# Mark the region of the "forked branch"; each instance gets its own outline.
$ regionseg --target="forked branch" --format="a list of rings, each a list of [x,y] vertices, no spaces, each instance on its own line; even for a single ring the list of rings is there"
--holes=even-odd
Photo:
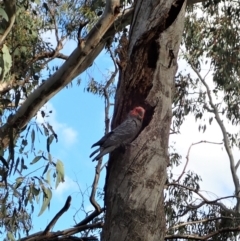
[[[236,207],[237,212],[240,212],[240,185],[235,166],[235,162],[232,151],[230,143],[228,136],[227,131],[220,117],[219,112],[217,107],[214,103],[209,86],[207,84],[204,78],[203,79],[201,75],[199,72],[192,63],[190,59],[189,62],[189,63],[194,72],[195,72],[202,83],[205,87],[207,91],[208,101],[217,122],[222,132],[224,145],[226,151],[229,159],[232,176],[235,188],[235,194],[237,198],[237,202]]]
[[[193,143],[191,144],[188,150],[186,158],[186,162],[185,164],[182,172],[178,178],[174,183],[179,183],[180,180],[184,174],[186,170],[187,166],[189,162],[189,157],[191,148],[195,145],[197,145],[202,143],[215,144],[220,145],[223,143],[219,143],[207,141],[198,141],[200,142]]]

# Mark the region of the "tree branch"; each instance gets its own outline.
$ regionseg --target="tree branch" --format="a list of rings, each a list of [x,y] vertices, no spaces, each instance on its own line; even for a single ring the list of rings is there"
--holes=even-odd
[[[34,63],[39,60],[42,60],[46,58],[58,58],[60,59],[67,60],[69,56],[63,54],[58,52],[60,49],[58,50],[57,46],[56,49],[50,52],[44,52],[40,53],[34,57],[35,58],[28,62],[28,65],[30,65]]]
[[[91,221],[106,209],[104,208],[103,207],[100,211],[100,213],[98,209],[97,211],[97,209],[84,219],[80,222],[73,227],[77,227],[85,225]]]
[[[7,36],[11,30],[15,21],[16,15],[16,8],[15,4],[16,4],[15,0],[10,0],[12,1],[6,0],[4,0],[5,9],[8,16],[8,26],[4,33],[3,34],[0,38],[0,47],[2,46]]]
[[[180,216],[184,216],[190,209],[197,209],[204,205],[205,204],[213,204],[218,206],[224,210],[224,211],[232,214],[236,214],[235,211],[232,210],[227,208],[223,203],[218,203],[218,201],[229,198],[237,197],[233,195],[229,196],[222,197],[214,200],[209,200],[204,196],[200,193],[199,192],[198,190],[185,186],[181,184],[175,183],[169,183],[165,186],[177,186],[188,190],[192,192],[197,194],[203,201],[197,205],[189,205],[189,208]]]
[[[214,236],[221,233],[230,232],[239,232],[240,230],[240,226],[239,226],[232,228],[234,227],[223,228],[219,230],[213,232],[209,234],[204,236],[192,235],[183,235],[179,234],[173,235],[167,235],[165,236],[165,240],[172,239],[178,239],[195,240],[208,240]]]
[[[206,0],[187,0],[187,5],[192,5],[198,3],[208,1]]]
[[[227,219],[234,220],[238,219],[239,221],[239,218],[231,217],[226,216],[226,217],[224,216],[220,216],[222,217],[208,218],[195,221],[186,222],[173,226],[168,228],[166,232],[167,232],[172,229],[176,229],[184,226],[189,225],[200,223],[209,222],[218,220]]]
[[[190,149],[191,151],[192,146],[197,145],[202,143],[217,144],[223,144],[221,143],[212,142],[206,141],[198,141],[200,142],[193,143],[191,144],[188,150],[186,158],[186,162],[182,172],[178,178],[175,182],[178,183],[184,174],[189,161]]]
[[[66,200],[65,204],[62,209],[58,212],[47,226],[45,230],[43,231],[42,236],[44,236],[48,234],[49,232],[53,227],[57,221],[62,215],[65,212],[69,209],[71,202],[71,196],[68,196],[67,200]]]
[[[64,231],[51,232],[46,235],[48,236],[43,237],[42,234],[44,232],[38,232],[27,237],[20,239],[20,241],[39,241],[44,240],[45,237],[46,239],[50,241],[56,239],[56,238],[61,236],[61,238],[76,234],[80,232],[89,229],[103,228],[103,224],[102,222],[98,222],[93,224],[80,226],[63,230]]]
[[[77,76],[81,73],[88,67],[89,67],[96,57],[101,51],[105,45],[106,41],[125,26],[130,23],[133,9],[124,10],[124,12],[119,13],[119,8],[118,1],[107,1],[105,12],[103,15],[95,26],[86,37],[84,46],[77,47],[57,72],[53,75],[31,94],[28,98],[18,110],[17,112],[8,119],[7,123],[0,128],[0,140],[2,147],[6,148],[9,144],[8,128],[22,129],[44,104]]]
[[[102,158],[100,158],[97,163],[97,165],[95,169],[95,173],[94,180],[92,185],[92,189],[90,197],[90,199],[89,199],[91,203],[94,206],[96,213],[97,211],[99,215],[101,212],[101,208],[99,204],[98,203],[95,198],[96,194],[96,191],[98,186],[98,182],[100,177],[100,173],[102,162]]]
[[[219,114],[218,109],[214,103],[211,94],[211,92],[204,78],[203,79],[199,72],[191,62],[189,59],[189,63],[191,67],[205,87],[207,91],[207,94],[211,108],[212,109],[215,116],[215,118],[222,132],[224,145],[225,147],[226,152],[227,152],[230,163],[230,167],[234,184],[235,188],[235,194],[237,197],[237,201],[236,208],[237,212],[240,212],[240,186],[239,179],[237,175],[235,167],[235,163],[233,155],[228,137],[226,128],[225,127],[221,119]]]

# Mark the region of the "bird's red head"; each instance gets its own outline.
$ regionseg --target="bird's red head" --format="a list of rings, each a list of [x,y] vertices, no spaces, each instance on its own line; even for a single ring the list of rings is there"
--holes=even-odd
[[[145,109],[139,106],[137,107],[136,107],[132,110],[130,111],[130,115],[133,116],[134,116],[142,120],[143,120],[145,113]]]

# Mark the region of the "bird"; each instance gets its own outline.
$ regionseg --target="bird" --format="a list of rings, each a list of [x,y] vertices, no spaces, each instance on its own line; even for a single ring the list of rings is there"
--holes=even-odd
[[[99,148],[92,152],[90,156],[90,158],[96,154],[98,151],[99,153],[92,161],[98,160],[105,155],[112,152],[113,151],[117,148],[121,146],[125,146],[127,144],[131,143],[135,138],[139,132],[142,126],[142,122],[144,118],[145,113],[145,109],[143,107],[139,106],[133,109],[129,112],[127,117],[121,124],[101,138],[100,140],[93,144],[91,148],[96,147],[94,146],[99,146]]]

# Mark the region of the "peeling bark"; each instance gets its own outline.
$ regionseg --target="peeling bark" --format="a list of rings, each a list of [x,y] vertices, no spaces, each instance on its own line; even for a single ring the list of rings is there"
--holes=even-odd
[[[166,168],[169,162],[168,149],[169,130],[172,116],[171,109],[172,102],[173,82],[177,67],[176,61],[183,31],[186,1],[182,0],[143,0],[136,2],[131,28],[126,63],[121,73],[116,98],[113,122],[113,127],[117,126],[125,116],[129,109],[139,105],[143,106],[146,110],[146,117],[143,124],[143,129],[138,137],[125,151],[117,150],[110,156],[105,188],[106,220],[102,240],[107,241],[160,241],[165,239],[165,218],[163,202],[163,190],[166,179]]]

